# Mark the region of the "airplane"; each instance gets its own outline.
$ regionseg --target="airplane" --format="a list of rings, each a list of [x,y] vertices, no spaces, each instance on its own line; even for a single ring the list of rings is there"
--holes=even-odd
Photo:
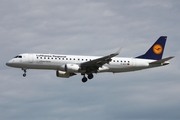
[[[20,54],[16,56],[12,59],[6,63],[7,66],[17,68],[21,68],[24,72],[23,77],[24,75],[25,78],[27,69],[37,69],[54,70],[56,71],[56,75],[57,77],[68,78],[73,76],[79,73],[83,76],[82,81],[84,83],[93,78],[94,76],[93,74],[105,72],[110,72],[114,73],[127,72],[140,70],[157,67],[168,65],[170,59],[174,58],[174,56],[167,57],[162,59],[162,57],[164,50],[166,42],[167,36],[160,36],[158,39],[150,48],[145,54],[135,57],[129,57],[131,58],[123,57],[114,57],[116,56],[120,53],[121,49],[120,49],[116,52],[106,56],[86,56],[72,55],[52,54],[30,53],[26,53]]]

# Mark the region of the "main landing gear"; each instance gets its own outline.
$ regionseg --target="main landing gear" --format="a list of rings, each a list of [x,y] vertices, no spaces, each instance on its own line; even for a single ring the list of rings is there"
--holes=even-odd
[[[26,77],[26,69],[22,68],[22,69],[24,72],[23,77]]]
[[[86,77],[84,73],[84,77],[82,79],[83,84],[84,83],[88,81],[86,80],[90,79],[92,79],[94,76],[92,73],[90,75],[89,73],[87,77]],[[86,78],[89,77],[88,78],[88,79]]]

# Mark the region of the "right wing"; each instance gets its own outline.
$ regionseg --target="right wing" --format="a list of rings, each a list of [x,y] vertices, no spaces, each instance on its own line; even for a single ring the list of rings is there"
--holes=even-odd
[[[108,65],[109,63],[112,59],[110,59],[118,55],[120,52],[122,48],[121,48],[116,52],[111,54],[103,57],[88,61],[80,64],[81,70],[86,70],[86,73],[93,73],[93,72],[97,73],[97,71],[99,68],[100,67],[101,67],[105,64],[107,63]]]

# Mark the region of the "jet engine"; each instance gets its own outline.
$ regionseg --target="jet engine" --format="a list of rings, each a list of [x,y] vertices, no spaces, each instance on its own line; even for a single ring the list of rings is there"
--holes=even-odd
[[[80,69],[79,65],[75,64],[66,64],[59,67],[59,69],[63,71],[70,72],[74,72],[72,73],[76,72],[79,72],[80,70]]]
[[[77,74],[73,73],[63,71],[57,70],[56,72],[56,76],[59,77],[68,78],[74,75],[75,75]]]

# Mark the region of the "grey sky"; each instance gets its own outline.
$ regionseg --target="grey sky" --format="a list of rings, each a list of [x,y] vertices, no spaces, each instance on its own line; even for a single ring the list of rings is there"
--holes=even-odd
[[[0,78],[0,119],[13,120],[22,120],[26,119],[43,120],[47,120],[51,119],[56,120],[79,120],[83,119],[88,120],[96,119],[100,120],[121,119],[180,119],[180,79],[180,67],[179,63],[180,55],[179,41],[180,37],[179,33],[180,29],[180,1],[176,0],[120,0],[35,0],[28,1],[23,0],[1,0],[0,9],[0,34],[0,51],[1,55]],[[89,55],[106,55],[115,51],[120,47],[124,47],[119,56],[134,57],[144,53],[157,39],[160,35],[167,35],[168,37],[164,57],[172,55],[176,57],[170,61],[170,65],[163,67],[141,71],[128,73],[121,73],[117,74],[107,73],[97,74],[93,80],[83,84],[81,81],[82,76],[78,75],[68,79],[58,78],[55,75],[55,71],[48,71],[28,70],[26,79],[22,77],[23,71],[5,66],[6,62],[17,54],[29,52],[44,53],[72,54]]]

